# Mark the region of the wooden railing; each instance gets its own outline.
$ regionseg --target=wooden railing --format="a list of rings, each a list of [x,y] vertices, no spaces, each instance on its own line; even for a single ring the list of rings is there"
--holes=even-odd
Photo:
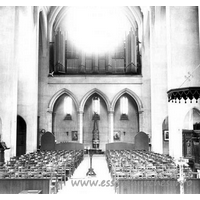
[[[40,193],[44,194],[47,194],[54,193],[54,191],[51,191],[51,180],[49,179],[0,179],[0,194],[19,194],[21,191],[26,190],[39,190],[43,191]]]

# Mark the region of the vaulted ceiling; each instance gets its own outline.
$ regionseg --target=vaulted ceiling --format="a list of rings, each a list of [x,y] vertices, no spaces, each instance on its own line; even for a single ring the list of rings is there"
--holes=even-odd
[[[70,8],[67,6],[62,6],[54,7],[56,6],[51,6],[49,7],[45,7],[45,9],[48,15],[48,20],[50,24],[55,24],[55,25],[59,24],[63,17],[66,15],[67,11]],[[124,6],[123,9],[123,11],[127,18],[131,23],[133,25],[140,25],[142,21],[142,15],[141,8],[138,6]]]
[[[57,28],[60,24],[64,18],[67,14],[69,9],[70,9],[70,6],[43,6],[42,9],[47,17],[48,29],[50,31],[49,33],[50,39],[51,41],[52,31],[57,29]],[[144,8],[139,6],[123,6],[121,7],[124,14],[126,16],[130,23],[134,30],[135,29],[140,28],[140,27],[142,23],[143,14],[142,12]]]

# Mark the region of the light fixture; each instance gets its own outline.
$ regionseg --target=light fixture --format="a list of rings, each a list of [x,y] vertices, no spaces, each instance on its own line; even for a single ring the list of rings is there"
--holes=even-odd
[[[41,129],[41,131],[39,131],[43,134],[47,132],[46,131],[45,129]]]

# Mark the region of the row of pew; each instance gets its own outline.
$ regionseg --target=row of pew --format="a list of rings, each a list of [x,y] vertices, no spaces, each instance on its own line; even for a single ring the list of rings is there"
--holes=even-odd
[[[145,151],[137,150],[109,150],[107,151],[106,152],[106,158],[108,166],[110,172],[112,177],[115,181],[119,179],[149,179],[147,178],[156,179],[164,179],[166,178],[175,179],[179,178],[179,166],[176,165],[175,161],[172,157],[165,155],[157,153]],[[193,178],[194,176],[194,171],[193,173],[189,166],[184,166],[184,174],[186,178]]]
[[[73,174],[75,170],[79,165],[84,158],[84,154],[83,150],[54,150],[52,151],[37,151],[22,155],[19,157],[13,157],[3,165],[0,170],[0,178],[3,179],[50,179],[51,184],[50,185],[51,189],[51,193],[57,193],[59,189],[62,189],[62,187],[66,182]]]

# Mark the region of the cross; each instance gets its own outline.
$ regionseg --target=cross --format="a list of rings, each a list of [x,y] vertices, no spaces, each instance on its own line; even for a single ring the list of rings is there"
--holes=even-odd
[[[187,162],[188,164],[188,159],[184,159],[181,157],[180,159],[176,160],[176,165],[179,165],[179,172],[180,176],[177,181],[180,183],[180,194],[184,194],[184,184],[186,180],[183,172],[183,166],[188,166]]]

